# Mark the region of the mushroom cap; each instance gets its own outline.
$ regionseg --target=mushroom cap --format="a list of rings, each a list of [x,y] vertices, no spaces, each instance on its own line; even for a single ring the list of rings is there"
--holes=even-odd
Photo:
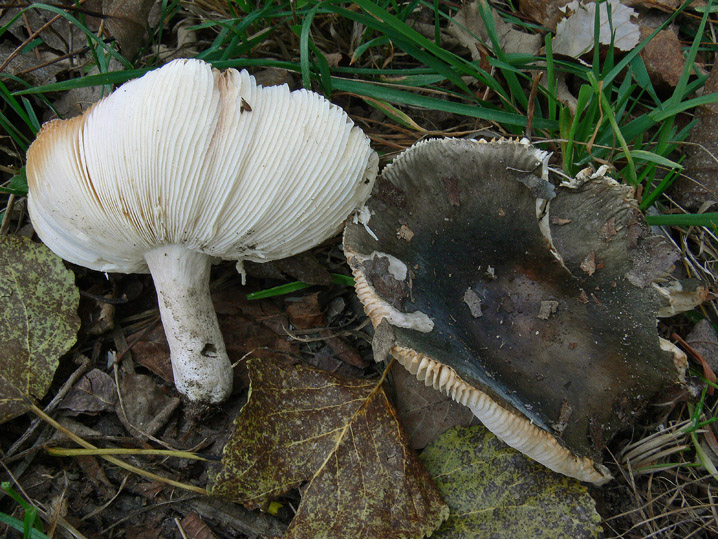
[[[383,171],[367,204],[372,216],[365,227],[349,223],[344,232],[344,249],[356,281],[356,291],[375,327],[387,322],[393,331],[392,354],[417,377],[466,405],[504,441],[557,472],[600,484],[611,478],[600,462],[601,450],[617,430],[627,427],[657,391],[680,378],[685,358],[657,334],[656,312],[663,301],[654,281],[665,276],[677,257],[662,239],[651,235],[637,208],[630,189],[602,176],[556,187],[547,181],[547,154],[523,143],[509,141],[429,140],[412,146]],[[668,256],[652,257],[654,252],[663,250]]]
[[[126,84],[76,118],[46,123],[28,152],[29,211],[37,234],[56,253],[66,260],[92,269],[111,272],[148,272],[143,253],[157,245],[178,244],[216,258],[262,262],[289,256],[309,248],[338,232],[349,213],[361,206],[371,190],[378,162],[363,131],[355,127],[344,111],[317,94],[303,90],[290,92],[287,86],[262,88],[247,72],[231,69],[221,72],[198,60],[177,60]]]

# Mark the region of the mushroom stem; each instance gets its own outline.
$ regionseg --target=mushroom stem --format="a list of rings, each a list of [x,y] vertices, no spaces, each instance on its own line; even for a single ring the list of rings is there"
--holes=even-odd
[[[227,355],[209,290],[209,280],[212,257],[190,250],[176,243],[153,248],[144,255],[157,291],[159,308],[170,350],[175,383],[178,390],[192,402],[201,403],[215,403],[223,401],[230,395],[232,388],[232,367]]]

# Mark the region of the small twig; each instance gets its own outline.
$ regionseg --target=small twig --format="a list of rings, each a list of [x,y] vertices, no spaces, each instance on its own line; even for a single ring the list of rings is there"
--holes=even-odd
[[[63,399],[76,382],[88,371],[91,364],[90,359],[83,355],[79,355],[81,362],[80,366],[73,372],[49,404],[44,408],[44,412],[48,414],[52,412]],[[30,426],[22,435],[9,449],[6,453],[6,458],[14,455],[24,443],[33,433],[37,427],[42,421],[38,416],[31,422]]]
[[[79,456],[129,455],[149,455],[167,457],[181,458],[193,460],[206,461],[214,460],[218,461],[222,459],[208,458],[193,452],[178,450],[139,449],[129,448],[110,448],[88,449],[73,449],[53,447],[46,447],[45,451],[52,456],[68,456],[72,457]]]
[[[188,539],[187,536],[184,531],[178,518],[176,517],[175,516],[174,521],[183,539]]]
[[[11,215],[15,199],[15,195],[10,194],[7,202],[5,212],[3,216],[2,223],[0,226],[0,236],[6,235],[10,225],[10,215]]]
[[[91,49],[88,45],[84,47],[53,58],[47,61],[37,64],[26,69],[15,73],[16,76],[20,77],[27,74],[32,72],[49,66],[59,62],[70,57],[83,54]]]
[[[84,521],[95,516],[103,511],[111,505],[117,497],[121,494],[130,475],[128,472],[124,477],[117,491],[111,499],[104,504],[88,514],[82,517],[81,520]]]

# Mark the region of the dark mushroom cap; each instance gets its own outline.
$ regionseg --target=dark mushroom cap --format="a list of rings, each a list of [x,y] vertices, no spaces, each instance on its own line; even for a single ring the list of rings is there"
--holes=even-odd
[[[345,228],[344,249],[357,283],[357,292],[376,328],[385,319],[393,331],[393,355],[417,377],[466,405],[503,440],[557,472],[600,484],[611,477],[597,461],[601,450],[618,429],[625,428],[663,386],[678,381],[686,358],[658,336],[656,315],[665,293],[655,282],[666,276],[677,256],[664,240],[649,233],[628,188],[602,176],[584,177],[556,188],[547,181],[547,154],[524,143],[508,141],[430,140],[411,147],[385,169],[368,204],[372,216],[366,225],[352,223]]]

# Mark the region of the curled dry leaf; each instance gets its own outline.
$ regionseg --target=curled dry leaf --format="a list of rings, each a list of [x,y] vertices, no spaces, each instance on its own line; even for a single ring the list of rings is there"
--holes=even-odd
[[[311,368],[266,359],[248,361],[251,383],[249,400],[235,421],[235,432],[225,448],[221,471],[214,477],[209,488],[210,493],[242,503],[248,508],[266,507],[271,499],[303,485],[302,500],[285,537],[421,537],[432,532],[447,516],[448,510],[426,472],[411,450],[394,411],[376,380],[345,378]]]
[[[77,314],[79,295],[72,272],[66,269],[61,260],[46,247],[25,238],[8,236],[0,238],[0,333],[0,341],[3,345],[0,349],[0,423],[20,415],[26,411],[26,398],[41,399],[46,393],[52,381],[59,359],[75,342],[79,321]]]

